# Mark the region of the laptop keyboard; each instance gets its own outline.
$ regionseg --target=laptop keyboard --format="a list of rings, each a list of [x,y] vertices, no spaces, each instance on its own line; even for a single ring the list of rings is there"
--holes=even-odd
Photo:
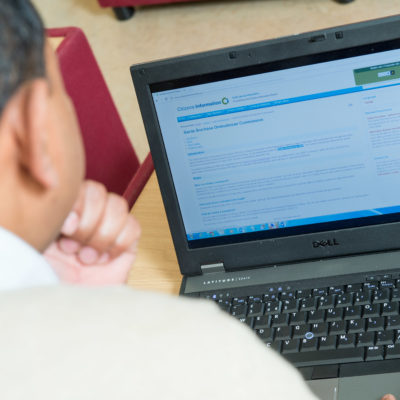
[[[266,293],[241,296],[233,296],[227,292],[203,293],[199,296],[213,300],[224,310],[252,329],[261,340],[284,356],[289,361],[298,367],[395,359],[400,358],[400,314],[399,310],[400,294],[400,279],[380,279],[366,282],[327,287],[282,291],[269,289]]]

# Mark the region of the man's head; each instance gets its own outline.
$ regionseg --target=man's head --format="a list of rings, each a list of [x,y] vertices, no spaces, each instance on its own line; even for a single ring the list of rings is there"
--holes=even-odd
[[[84,172],[84,162],[83,149],[78,126],[72,105],[65,91],[55,55],[45,40],[42,22],[29,0],[1,0],[0,5],[0,225],[12,231],[42,251],[57,235],[64,220],[75,201]]]
[[[45,39],[43,33],[43,26],[40,18],[32,6],[25,1],[17,0],[8,0],[0,2],[0,50],[2,56],[0,60],[0,112],[3,110],[5,105],[12,95],[21,84],[32,79],[45,77],[45,64],[43,52]]]

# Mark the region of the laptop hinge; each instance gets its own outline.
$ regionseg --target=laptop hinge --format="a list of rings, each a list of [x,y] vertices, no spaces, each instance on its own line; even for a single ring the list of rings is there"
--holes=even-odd
[[[202,265],[201,268],[203,274],[213,273],[220,272],[225,272],[224,264],[222,263],[214,263],[216,264],[212,264]]]

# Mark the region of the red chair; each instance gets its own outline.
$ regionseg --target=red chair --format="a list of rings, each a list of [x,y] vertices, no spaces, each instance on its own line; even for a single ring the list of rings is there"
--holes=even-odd
[[[129,139],[89,44],[83,32],[77,28],[58,28],[47,30],[48,37],[60,37],[64,38],[57,50],[61,70],[67,91],[71,98],[76,110],[82,134],[86,155],[86,177],[103,183],[109,191],[117,193],[124,196],[132,206],[153,171],[153,164],[150,154],[141,165]]]
[[[138,6],[153,5],[167,3],[189,2],[198,1],[203,1],[201,0],[98,0],[100,5],[103,7],[113,7],[114,11],[116,15],[119,20],[125,20],[130,18],[134,13],[134,8],[132,7]]]

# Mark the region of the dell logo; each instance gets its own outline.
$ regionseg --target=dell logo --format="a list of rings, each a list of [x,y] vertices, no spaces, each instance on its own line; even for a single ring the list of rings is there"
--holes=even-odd
[[[335,238],[332,239],[317,241],[312,242],[314,248],[330,246],[335,246],[339,245],[339,244]]]

